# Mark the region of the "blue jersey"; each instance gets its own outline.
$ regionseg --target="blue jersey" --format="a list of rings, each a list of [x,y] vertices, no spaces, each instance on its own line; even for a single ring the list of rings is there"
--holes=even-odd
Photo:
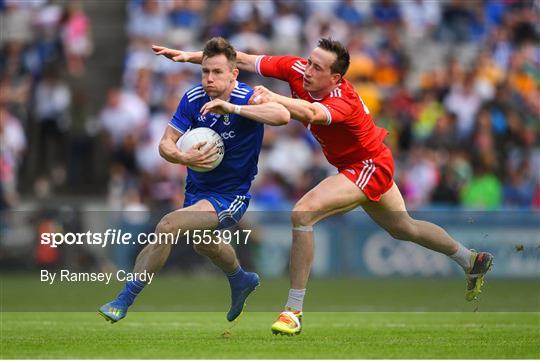
[[[229,114],[221,115],[208,113],[203,117],[200,112],[201,107],[211,100],[200,84],[185,93],[169,125],[184,134],[190,129],[201,127],[208,127],[214,130],[222,137],[225,149],[224,157],[220,165],[211,171],[203,173],[194,171],[188,168],[186,191],[190,193],[207,192],[226,194],[243,194],[247,193],[257,172],[257,165],[263,137],[264,129],[263,124],[236,114]],[[245,84],[237,82],[235,87],[231,94],[229,102],[238,105],[246,105],[254,90]]]

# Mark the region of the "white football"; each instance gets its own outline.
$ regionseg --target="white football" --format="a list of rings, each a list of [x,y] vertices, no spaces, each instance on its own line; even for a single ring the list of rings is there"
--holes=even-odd
[[[219,134],[210,128],[204,127],[200,127],[188,131],[188,132],[181,136],[178,147],[181,152],[186,152],[198,143],[205,141],[206,143],[205,147],[215,143],[218,149],[218,157],[212,164],[212,169],[207,169],[191,166],[189,168],[195,171],[200,172],[206,172],[210,171],[215,168],[220,164],[223,159],[224,155],[224,144],[222,139]]]

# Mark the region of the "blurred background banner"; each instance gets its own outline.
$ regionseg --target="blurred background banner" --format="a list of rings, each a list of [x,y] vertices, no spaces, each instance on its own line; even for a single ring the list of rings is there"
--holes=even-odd
[[[27,270],[38,276],[40,269],[56,270],[67,269],[76,272],[114,272],[118,270],[132,271],[136,255],[146,244],[159,241],[153,231],[162,214],[148,211],[127,210],[118,212],[98,210],[75,210],[65,206],[58,209],[48,209],[4,212],[2,239],[3,250],[1,271]],[[377,225],[362,211],[354,211],[345,215],[335,216],[316,225],[316,251],[313,269],[313,277],[463,277],[463,270],[448,257],[423,248],[413,243],[395,240]],[[466,247],[485,250],[493,254],[497,261],[489,278],[540,278],[540,213],[536,211],[461,211],[449,209],[412,212],[417,219],[432,221],[442,226]],[[221,241],[233,244],[244,268],[255,269],[265,277],[286,277],[288,272],[291,231],[289,211],[248,211],[240,224],[221,235]],[[193,243],[210,240],[200,238],[192,231],[181,230],[172,234],[170,240],[175,242],[170,259],[163,271],[208,274],[220,274],[219,269],[193,251]],[[127,240],[127,244],[119,244],[120,239]],[[161,242],[169,240],[162,237]]]
[[[425,277],[436,276],[463,277],[463,270],[448,257],[431,251],[412,243],[395,240],[371,220],[364,212],[355,211],[343,216],[334,217],[316,226],[316,251],[313,269],[313,276],[336,276]],[[497,261],[489,277],[538,279],[540,275],[540,214],[536,212],[515,211],[511,212],[464,212],[439,210],[428,212],[413,212],[416,218],[433,222],[441,226],[468,248],[485,250],[493,254]],[[264,212],[251,212],[248,216],[250,220],[256,219],[254,226],[262,241],[259,253],[258,269],[267,276],[281,276],[287,273],[290,245],[290,226],[287,214],[280,214]]]
[[[6,272],[29,270],[34,279],[40,267],[66,267],[95,271],[130,267],[139,248],[112,249],[108,247],[95,252],[83,248],[39,247],[37,235],[54,230],[102,230],[111,225],[152,232],[159,218],[182,205],[186,168],[167,163],[156,151],[161,136],[186,89],[201,81],[198,65],[175,63],[152,54],[151,43],[187,50],[199,50],[211,36],[226,36],[238,50],[256,54],[309,54],[321,36],[331,36],[347,45],[351,55],[351,65],[347,75],[370,110],[376,124],[391,131],[386,140],[396,160],[395,178],[409,208],[420,218],[437,222],[467,246],[494,252],[496,261],[489,278],[523,278],[533,282],[539,278],[540,240],[540,2],[531,0],[379,0],[375,1],[187,0],[74,1],[60,0],[0,0],[0,269]],[[302,195],[336,170],[327,163],[318,144],[298,121],[283,127],[266,127],[258,174],[253,184],[250,211],[242,226],[255,230],[250,245],[238,249],[243,264],[269,278],[286,275],[290,242],[289,210]],[[457,276],[461,273],[448,259],[414,245],[393,240],[360,211],[317,224],[317,246],[314,277],[374,276],[378,277]],[[218,271],[187,247],[177,247],[167,268],[197,275]],[[239,79],[253,86],[261,84],[288,96],[288,84],[242,72]]]

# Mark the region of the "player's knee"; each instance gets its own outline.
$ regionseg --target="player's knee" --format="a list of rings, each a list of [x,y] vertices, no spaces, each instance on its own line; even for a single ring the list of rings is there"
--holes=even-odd
[[[389,234],[394,238],[398,240],[410,241],[414,241],[417,237],[417,228],[413,219],[406,220],[394,223],[388,230]]]
[[[167,216],[164,216],[157,225],[156,228],[156,233],[159,234],[173,234],[176,230],[172,222],[170,222]]]
[[[311,226],[315,224],[315,207],[306,203],[297,203],[293,209],[291,216],[291,221],[294,226]]]

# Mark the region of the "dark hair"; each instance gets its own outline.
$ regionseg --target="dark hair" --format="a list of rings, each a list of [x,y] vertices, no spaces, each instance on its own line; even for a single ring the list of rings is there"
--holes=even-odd
[[[215,37],[207,41],[203,50],[203,57],[213,57],[217,55],[224,55],[229,62],[234,65],[236,64],[236,51],[232,45],[228,41],[222,37]]]
[[[344,76],[348,69],[350,62],[350,56],[348,50],[338,41],[333,40],[330,38],[321,38],[318,43],[318,47],[322,49],[333,53],[336,55],[336,59],[331,66],[332,73],[338,73],[342,76]]]

